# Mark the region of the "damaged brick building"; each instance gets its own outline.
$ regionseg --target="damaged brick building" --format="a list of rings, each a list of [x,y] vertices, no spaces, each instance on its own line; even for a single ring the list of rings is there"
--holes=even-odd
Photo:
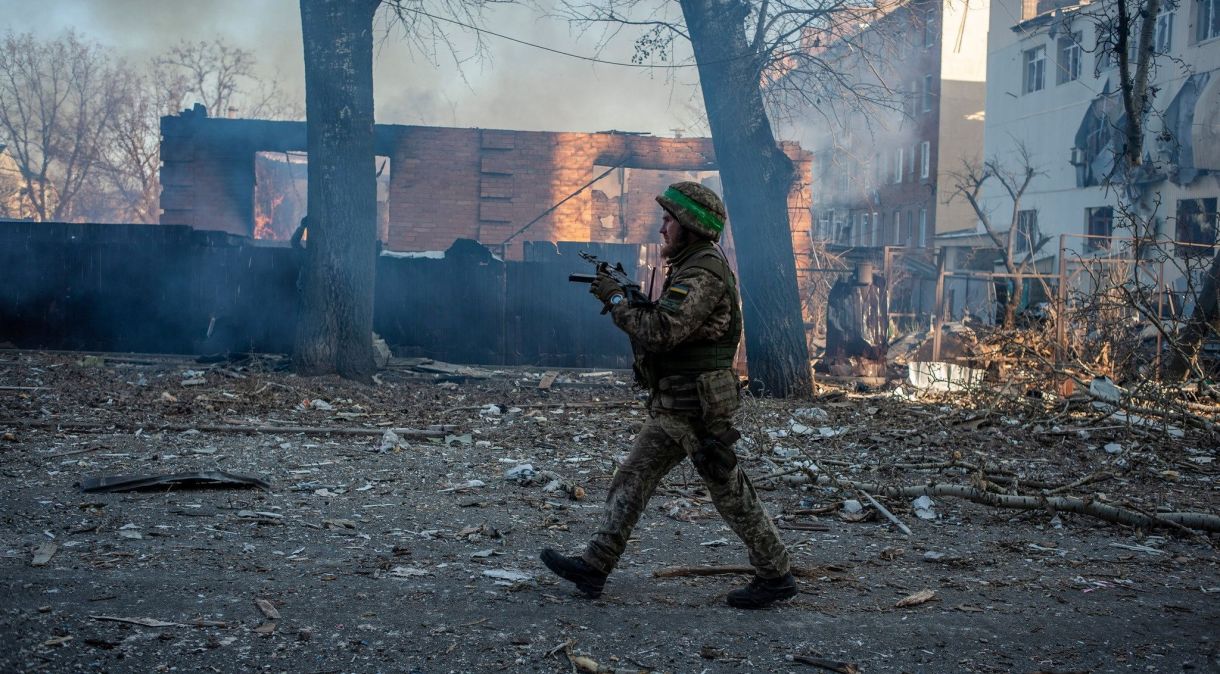
[[[385,212],[379,235],[387,249],[397,251],[441,251],[460,238],[475,240],[511,259],[522,259],[525,241],[660,244],[658,211],[653,197],[671,182],[684,179],[715,180],[716,164],[710,138],[667,138],[613,131],[595,133],[545,132],[390,125],[377,125],[375,150],[385,186],[379,193]],[[307,144],[305,123],[215,118],[198,109],[162,119],[162,222],[253,237],[256,227],[257,156],[263,154],[303,155]],[[802,178],[789,197],[794,247],[799,257],[809,247],[809,156],[793,143],[784,146]]]
[[[567,282],[569,272],[589,270],[575,252],[585,249],[610,262],[622,262],[646,287],[659,265],[659,209],[653,198],[674,180],[700,180],[719,188],[712,143],[705,138],[664,138],[622,132],[570,133],[380,125],[376,127],[379,235],[384,251],[377,261],[374,328],[399,354],[468,363],[606,367],[630,365],[629,346],[591,305],[585,287]],[[19,223],[0,229],[0,326],[0,339],[24,347],[212,354],[290,350],[296,323],[298,270],[303,258],[287,242],[306,210],[306,123],[213,118],[201,107],[162,119],[161,226]],[[790,197],[794,249],[802,257],[809,248],[809,185],[803,179]],[[785,147],[802,176],[808,176],[808,155],[794,145]],[[723,243],[733,253],[731,224]]]

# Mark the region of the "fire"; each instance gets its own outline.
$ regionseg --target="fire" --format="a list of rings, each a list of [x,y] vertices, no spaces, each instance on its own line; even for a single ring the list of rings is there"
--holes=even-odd
[[[264,211],[262,200],[257,200],[255,204],[254,227],[254,239],[286,240],[289,236],[275,230],[272,226],[276,209],[284,202],[287,194],[279,194],[269,196],[269,203]]]

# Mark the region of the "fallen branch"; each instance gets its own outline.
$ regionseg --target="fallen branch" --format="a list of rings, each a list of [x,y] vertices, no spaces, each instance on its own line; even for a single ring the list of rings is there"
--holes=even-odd
[[[832,479],[825,475],[818,475],[809,469],[805,469],[815,483],[821,485],[835,485],[841,488],[862,490],[893,498],[926,496],[951,496],[994,507],[1025,510],[1049,509],[1085,515],[1105,521],[1147,529],[1159,528],[1176,529],[1183,527],[1220,534],[1220,515],[1192,512],[1142,513],[1129,509],[1097,502],[1092,499],[1062,496],[1019,496],[986,492],[970,486],[949,484],[934,484],[900,487]]]
[[[640,405],[641,401],[633,399],[630,400],[587,402],[559,402],[537,403],[523,403],[510,405],[521,409],[542,408],[603,408]],[[488,405],[470,405],[448,408],[440,413],[445,414],[461,411],[472,411],[486,409]]]
[[[722,565],[720,566],[676,566],[666,567],[654,570],[653,577],[658,578],[727,575],[739,574],[744,575],[752,575],[757,572],[752,565]],[[842,571],[841,568],[832,566],[818,567],[793,567],[789,570],[794,576],[806,578],[820,578],[832,572]]]
[[[136,423],[119,421],[104,422],[54,420],[30,420],[9,419],[0,421],[0,425],[8,425],[32,428],[70,429],[80,431],[136,430],[141,429],[147,432],[198,430],[202,432],[331,434],[342,435],[383,435],[388,429],[401,437],[443,437],[454,428],[427,429],[350,427],[296,426],[266,425],[192,424],[164,424],[152,426]]]
[[[884,516],[897,526],[901,532],[908,536],[912,536],[912,531],[901,521],[882,505],[871,495],[865,490],[862,489],[858,491]]]
[[[801,655],[792,655],[793,661],[814,666],[823,669],[840,674],[859,674],[860,670],[856,664],[830,660],[811,656]]]

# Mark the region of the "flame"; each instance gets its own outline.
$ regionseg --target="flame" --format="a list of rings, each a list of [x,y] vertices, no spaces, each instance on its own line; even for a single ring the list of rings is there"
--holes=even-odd
[[[277,195],[270,195],[269,204],[265,210],[262,206],[261,200],[256,201],[254,221],[254,239],[261,239],[277,240],[289,238],[272,228],[275,210],[284,202],[287,195],[282,193]]]

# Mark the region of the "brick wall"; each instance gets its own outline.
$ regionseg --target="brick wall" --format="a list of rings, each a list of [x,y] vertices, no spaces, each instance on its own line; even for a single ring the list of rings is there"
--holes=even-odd
[[[472,238],[492,247],[503,244],[509,258],[520,259],[522,242],[534,240],[630,243],[659,243],[660,214],[653,198],[671,182],[696,178],[716,169],[710,138],[664,138],[628,133],[578,133],[377,125],[376,153],[391,158],[386,246],[392,250],[445,250],[458,238]],[[200,109],[162,119],[162,223],[246,235],[253,231],[254,155],[260,151],[306,151],[304,123],[210,118]],[[628,190],[621,204],[617,195],[597,215],[615,215],[613,227],[595,217],[593,190],[588,184],[607,168],[626,167]],[[806,180],[793,192],[794,241],[802,241],[808,225]],[[795,146],[785,148],[808,176],[808,162],[803,151]],[[605,180],[618,181],[617,171],[610,171]],[[620,212],[626,221],[616,222]]]

